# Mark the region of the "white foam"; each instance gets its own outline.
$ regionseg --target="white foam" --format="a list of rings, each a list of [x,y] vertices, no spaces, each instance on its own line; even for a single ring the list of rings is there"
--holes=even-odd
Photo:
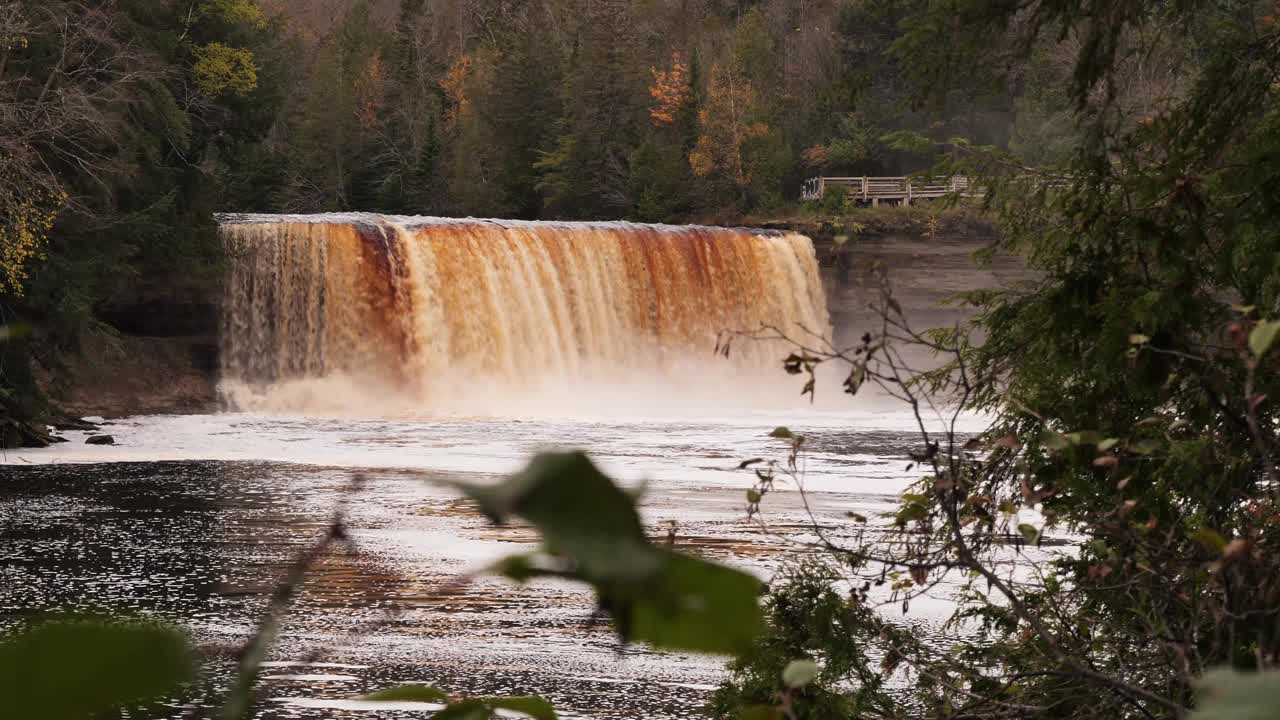
[[[651,481],[656,488],[742,487],[747,478],[737,467],[740,461],[752,457],[782,458],[788,445],[767,435],[780,424],[817,438],[837,436],[841,444],[827,448],[816,440],[803,457],[806,490],[886,494],[898,493],[908,482],[904,449],[857,449],[877,432],[897,436],[897,446],[911,445],[916,421],[909,412],[880,410],[799,412],[761,411],[732,414],[654,415],[624,419],[610,416],[482,418],[455,416],[392,419],[244,413],[174,416],[141,416],[117,420],[110,429],[117,446],[86,446],[86,433],[65,433],[71,442],[42,449],[8,451],[0,455],[0,462],[10,464],[178,461],[187,460],[267,461],[342,468],[383,468],[496,476],[518,470],[537,452],[552,449],[586,449],[607,472],[630,484]],[[983,429],[983,418],[963,416],[958,430],[972,433]],[[780,492],[796,489],[782,484]]]

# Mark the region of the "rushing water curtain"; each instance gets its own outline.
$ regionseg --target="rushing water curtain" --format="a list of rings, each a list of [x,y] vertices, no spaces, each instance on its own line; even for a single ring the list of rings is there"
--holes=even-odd
[[[812,242],[805,236],[734,229],[605,223],[541,223],[348,215],[300,217],[248,216],[225,222],[222,230],[231,260],[221,350],[223,381],[259,386],[336,374],[371,378],[410,391],[427,403],[441,385],[474,380],[514,388],[549,380],[574,381],[627,372],[661,372],[686,366],[692,357],[708,362],[719,332],[774,326],[795,333],[829,333],[827,311]],[[724,367],[775,365],[781,356],[777,343],[738,343]]]

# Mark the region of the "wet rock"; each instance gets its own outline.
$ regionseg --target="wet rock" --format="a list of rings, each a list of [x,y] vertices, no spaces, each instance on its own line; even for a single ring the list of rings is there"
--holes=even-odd
[[[56,441],[43,426],[5,418],[0,420],[0,448],[7,449],[32,448],[44,448]]]
[[[100,426],[82,419],[70,418],[60,418],[50,424],[58,431],[78,431],[91,432],[99,430]]]
[[[95,435],[87,438],[85,442],[90,445],[114,445],[115,443],[114,438],[109,435]]]

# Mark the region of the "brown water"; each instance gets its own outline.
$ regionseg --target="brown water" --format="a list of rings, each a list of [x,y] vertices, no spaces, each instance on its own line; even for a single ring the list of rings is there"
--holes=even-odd
[[[459,576],[507,553],[522,551],[534,539],[525,529],[494,529],[464,502],[426,479],[447,475],[482,480],[536,448],[577,441],[597,449],[601,464],[629,484],[646,477],[653,481],[642,508],[650,533],[659,538],[675,523],[679,547],[754,571],[766,578],[810,525],[795,492],[779,492],[769,500],[770,535],[744,522],[742,502],[748,478],[733,469],[740,457],[778,452],[780,444],[766,437],[774,417],[732,422],[531,423],[475,420],[426,423],[222,416],[132,419],[110,426],[121,446],[31,452],[5,459],[51,464],[0,466],[0,629],[57,611],[120,610],[168,619],[188,629],[210,658],[208,679],[200,689],[140,718],[203,717],[221,694],[235,649],[249,636],[269,594],[295,556],[321,534],[355,467],[364,467],[370,482],[350,506],[356,553],[331,556],[307,581],[271,658],[255,718],[346,718],[423,717],[422,711],[372,709],[351,701],[364,692],[406,682],[427,682],[461,694],[544,694],[569,718],[697,718],[723,674],[723,658],[695,657],[619,645],[582,587],[552,583],[523,588],[490,578],[438,595]],[[821,521],[837,526],[847,510],[872,515],[889,509],[901,485],[902,458],[913,436],[899,428],[852,430],[840,425],[861,417],[812,418],[810,472],[814,503]],[[94,463],[107,457],[161,456],[162,449],[199,456],[287,454],[323,464],[214,460]],[[321,665],[297,665],[318,651]]]
[[[797,334],[831,335],[813,243],[797,234],[719,228],[618,223],[550,223],[341,214],[306,216],[236,216],[222,230],[231,260],[221,349],[223,386],[232,405],[273,410],[300,408],[290,383],[354,378],[362,388],[376,387],[419,412],[477,407],[467,398],[457,398],[457,387],[494,386],[511,395],[549,384],[567,388],[643,373],[652,377],[713,365],[717,379],[733,378],[731,370],[773,368],[789,348],[778,342],[740,343],[728,361],[710,362],[721,332],[773,326]],[[363,406],[353,392],[343,401],[349,408]]]

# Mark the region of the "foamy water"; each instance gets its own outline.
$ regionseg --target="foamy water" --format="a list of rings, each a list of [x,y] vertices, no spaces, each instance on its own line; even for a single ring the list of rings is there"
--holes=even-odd
[[[116,446],[84,445],[88,433],[66,433],[71,442],[44,449],[7,451],[3,463],[82,463],[199,460],[284,462],[337,468],[388,468],[494,476],[514,472],[539,451],[585,449],[607,471],[628,483],[651,482],[655,490],[683,487],[738,487],[745,481],[737,463],[750,457],[784,457],[788,443],[767,436],[779,425],[806,436],[805,477],[807,489],[818,492],[898,492],[907,484],[901,452],[918,428],[910,412],[886,410],[806,411],[745,411],[732,414],[686,413],[627,417],[623,409],[615,416],[478,417],[444,416],[429,419],[334,417],[248,413],[130,417],[112,421],[101,430],[115,437]],[[960,432],[980,432],[983,419],[967,415],[956,425]],[[855,449],[880,446],[897,457]]]

